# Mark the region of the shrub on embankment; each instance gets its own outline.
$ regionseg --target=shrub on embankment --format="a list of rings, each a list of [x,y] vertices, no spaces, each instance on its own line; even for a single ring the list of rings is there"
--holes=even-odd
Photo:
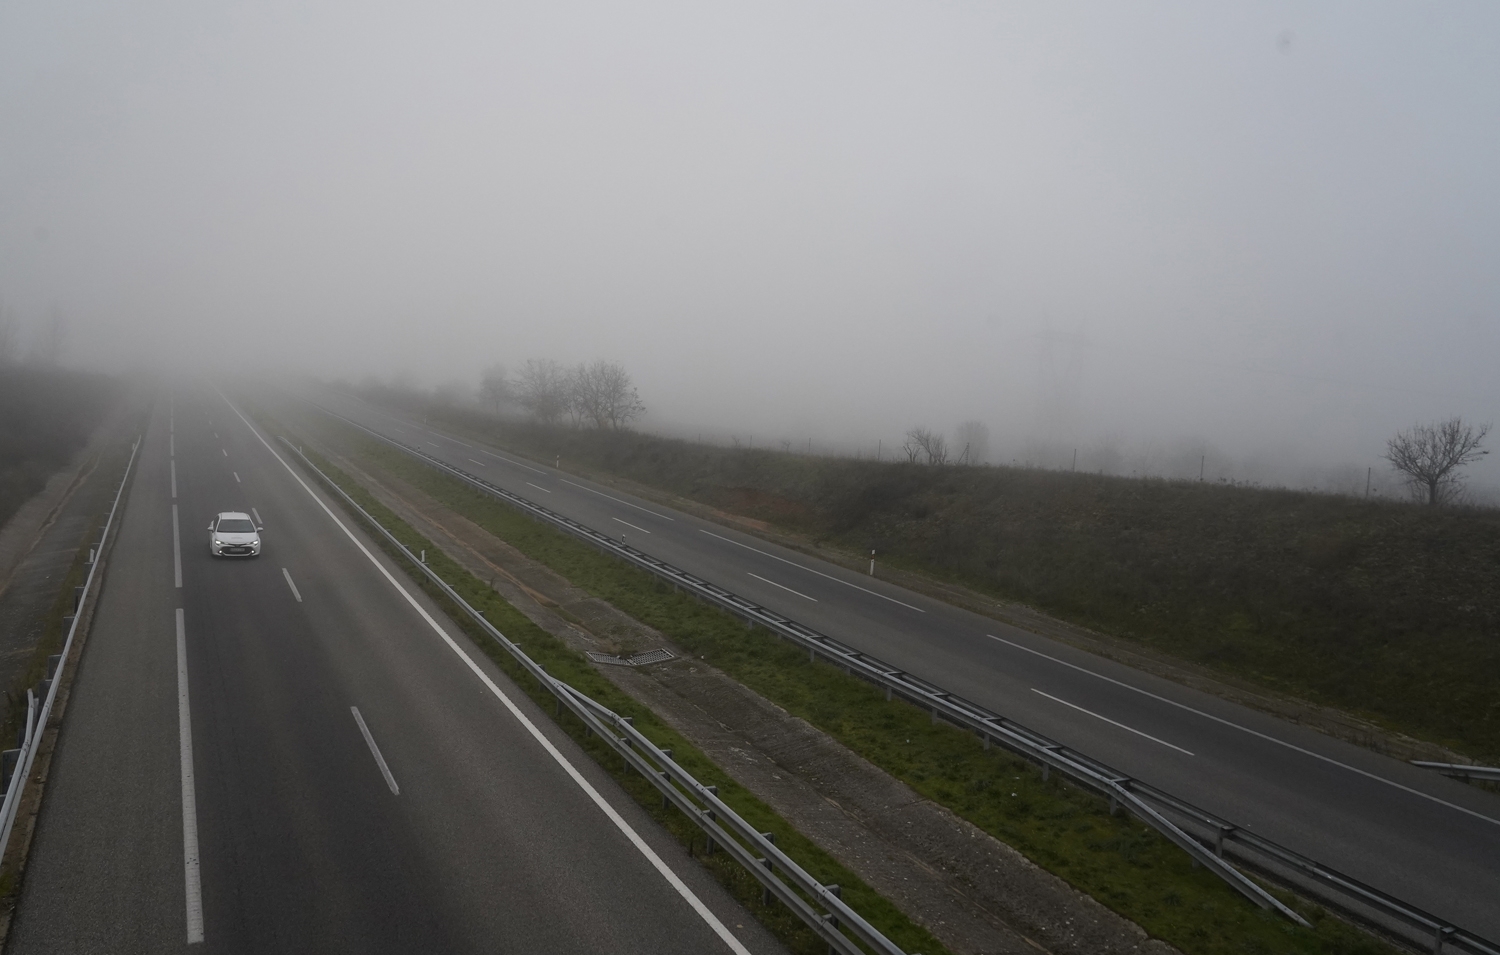
[[[107,411],[110,399],[118,394],[119,382],[103,375],[28,365],[0,365],[0,525],[4,524],[21,504],[41,489],[49,477],[86,444]]]
[[[876,546],[884,562],[962,584],[1280,691],[1362,715],[1396,729],[1454,746],[1486,762],[1500,758],[1500,511],[1468,508],[1439,509],[1315,493],[1012,468],[919,466],[722,447],[632,433],[542,427],[449,408],[407,405],[453,427],[536,457],[621,476],[857,553]]]

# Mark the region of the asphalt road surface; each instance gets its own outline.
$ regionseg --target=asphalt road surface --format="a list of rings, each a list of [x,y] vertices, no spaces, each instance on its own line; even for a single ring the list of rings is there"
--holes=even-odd
[[[11,943],[13,953],[260,952],[769,953],[780,947],[562,734],[338,511],[304,485],[226,400],[210,389],[163,395],[148,431],[54,761]],[[251,560],[214,559],[208,552],[208,523],[223,510],[252,511],[264,526],[264,556]]]
[[[579,478],[545,464],[462,440],[348,396],[322,391],[315,398],[322,406],[611,536],[905,670],[1002,713],[1129,774],[1490,939],[1500,939],[1500,797],[1243,707],[741,533]]]

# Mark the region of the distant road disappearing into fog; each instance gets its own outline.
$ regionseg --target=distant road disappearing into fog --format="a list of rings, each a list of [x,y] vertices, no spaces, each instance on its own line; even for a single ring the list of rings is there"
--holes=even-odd
[[[316,401],[336,413],[629,544],[884,661],[1002,713],[1122,771],[1490,939],[1500,938],[1500,797],[1252,710],[673,509],[515,455],[454,437],[346,395],[319,391]]]
[[[407,580],[349,520],[301,483],[246,421],[215,391],[182,391],[161,400],[150,424],[56,753],[10,948],[14,952],[477,952],[770,953],[782,950]],[[208,554],[208,523],[225,509],[252,512],[265,526],[262,558],[217,561]]]

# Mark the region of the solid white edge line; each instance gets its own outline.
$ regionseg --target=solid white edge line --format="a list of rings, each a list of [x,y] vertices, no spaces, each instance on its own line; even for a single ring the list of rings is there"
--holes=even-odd
[[[181,782],[185,881],[186,932],[188,944],[204,942],[204,931],[201,892],[200,857],[197,825],[192,736],[183,608],[176,608],[176,631]]]
[[[651,532],[645,529],[618,518],[611,518],[614,520],[628,527],[649,535]]]
[[[562,482],[627,506],[670,522],[675,522],[675,519],[635,504],[566,479],[562,479]]]
[[[759,549],[752,546],[715,533],[700,527],[699,531],[720,540],[724,541],[828,579],[913,610],[917,612],[926,613],[926,611],[897,599],[863,587],[829,574],[819,571],[796,562]]]
[[[282,571],[286,581],[297,602],[302,602],[302,598],[298,589],[292,579],[287,568],[283,567]]]
[[[174,571],[174,582],[176,588],[182,588],[182,569],[178,505],[174,503],[172,507],[173,531]]]
[[[400,796],[400,790],[392,774],[362,716],[356,706],[351,706],[351,710],[362,734],[388,786],[394,795]]]
[[[542,491],[545,493],[553,493],[553,491],[549,489],[536,485],[534,483],[527,481],[529,482],[525,482],[527,485]]]
[[[332,510],[276,451],[239,410],[221,393],[222,398],[273,456],[345,534],[429,626],[502,704],[675,890],[736,955],[752,955],[749,951],[605,799],[540,730],[418,602],[411,594],[364,545]]]
[[[1359,768],[1217,716],[1047,654],[992,634],[985,634],[991,639],[1030,653],[1186,711],[1332,765],[1490,823],[1500,825],[1500,820],[1483,814]]]
[[[1125,730],[1190,756],[1195,755],[1186,749],[1167,742],[1144,732],[1052,695],[1033,687],[1032,691],[1046,698],[1079,711],[1109,724]]]
[[[175,460],[169,460],[170,467],[171,485],[171,498],[176,499],[178,495],[177,490],[177,479],[175,465]]]
[[[817,598],[812,597],[794,590],[791,588],[773,581],[751,572],[747,572],[749,576],[756,578],[756,579],[794,594],[810,601],[817,602]]]

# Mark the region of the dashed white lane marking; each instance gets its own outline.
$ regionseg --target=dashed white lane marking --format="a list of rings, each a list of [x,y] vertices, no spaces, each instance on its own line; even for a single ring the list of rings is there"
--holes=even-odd
[[[1109,724],[1190,756],[1194,756],[1192,752],[1122,723],[1116,721],[1032,687],[1033,692],[1053,701],[1072,708]]]
[[[497,459],[521,468],[532,471],[539,474],[547,474],[548,472],[538,469],[494,452],[481,448],[479,453],[484,453]]]
[[[481,467],[487,467],[484,463],[471,458],[466,459],[471,463],[473,463]]]
[[[351,710],[362,734],[388,786],[394,795],[399,796],[400,790],[390,770],[359,711],[356,706],[351,706]]]
[[[169,462],[170,467],[171,485],[171,496],[174,500],[178,496],[177,489],[177,480],[175,466],[175,459]]]
[[[611,518],[614,520],[628,527],[649,535],[651,532],[643,528],[637,526],[618,518]]]
[[[240,478],[236,471],[231,471],[237,483],[242,483]]]
[[[302,598],[298,589],[292,579],[287,568],[283,567],[282,570],[286,581],[297,602],[302,602]]]
[[[557,748],[535,724],[437,622],[275,450],[232,403],[231,408],[264,446],[430,627],[499,701],[650,864],[735,955],[752,955],[749,951],[639,834]]]
[[[253,506],[250,511],[255,519],[257,525],[261,525],[263,523],[258,513]]]
[[[175,435],[169,435],[169,457],[175,457]]]
[[[605,493],[568,480],[562,479],[564,483],[598,495],[624,505],[647,513],[666,521],[675,522],[675,519]]]
[[[182,571],[179,517],[178,507],[174,502],[172,506],[173,530],[174,572],[174,582],[176,588],[182,588]]]
[[[186,935],[188,944],[204,942],[204,933],[193,757],[191,720],[183,609],[177,608],[176,613],[176,635],[179,715],[180,757],[185,878]]]
[[[525,482],[527,485],[542,491],[545,493],[553,493],[551,490],[534,484],[535,483],[529,482]]]
[[[747,572],[748,575],[771,585],[787,591],[810,601],[817,602],[817,598],[812,597],[795,590],[791,588],[768,579],[756,574]]]
[[[915,611],[925,613],[926,611],[897,599],[866,588],[791,560],[778,556],[724,536],[700,528],[701,532],[718,539],[752,551],[781,562],[839,583],[852,588],[894,603]]]
[[[1500,825],[1500,819],[1483,814],[1348,764],[1173,700],[1014,642],[991,634],[985,634],[991,639],[1030,653],[1129,690],[1151,697],[1159,701],[1327,763],[1484,821]]]
[[[227,454],[227,450],[221,448],[221,452],[226,459],[228,456]]]

